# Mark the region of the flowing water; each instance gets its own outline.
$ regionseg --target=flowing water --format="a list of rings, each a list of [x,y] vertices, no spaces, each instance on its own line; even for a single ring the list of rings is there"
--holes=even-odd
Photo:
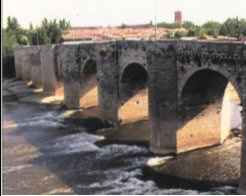
[[[6,194],[225,194],[235,190],[235,187],[226,186],[214,188],[205,192],[198,191],[195,186],[187,190],[176,187],[169,188],[164,186],[158,187],[156,183],[144,176],[141,169],[152,155],[146,147],[131,145],[114,144],[98,145],[105,138],[88,133],[84,128],[65,121],[61,115],[62,111],[58,108],[32,104],[19,103],[14,99],[3,103],[3,193]]]

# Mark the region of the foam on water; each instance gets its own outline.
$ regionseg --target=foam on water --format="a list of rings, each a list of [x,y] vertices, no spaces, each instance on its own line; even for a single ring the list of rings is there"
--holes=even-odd
[[[62,123],[62,119],[61,115],[58,115],[57,112],[46,112],[44,113],[39,113],[39,114],[32,117],[27,118],[26,120],[22,120],[13,122],[6,122],[3,124],[3,128],[8,128],[25,127],[43,126],[45,125],[47,127],[53,127],[64,126]]]
[[[151,180],[145,181],[139,180],[136,176],[142,175],[142,173],[140,169],[136,169],[136,170],[129,171],[113,170],[105,172],[107,177],[102,183],[98,183],[98,182],[90,184],[89,186],[82,188],[86,188],[98,190],[96,194],[110,195],[111,194],[131,194],[140,195],[145,194],[149,195],[170,194],[198,194],[198,191],[193,190],[173,189],[161,189],[157,187],[155,183]]]
[[[162,195],[185,194],[187,195],[202,194],[206,195],[211,194],[222,194],[229,193],[236,189],[233,187],[219,187],[208,192],[200,192],[196,190],[186,190],[177,188],[171,189],[157,187],[154,181],[150,180],[145,181],[138,177],[143,177],[142,171],[139,168],[145,165],[149,157],[143,155],[147,155],[149,152],[148,148],[143,147],[118,144],[112,144],[101,147],[97,147],[96,142],[104,139],[104,137],[90,134],[78,128],[79,133],[73,133],[56,137],[51,140],[44,141],[39,147],[42,155],[39,156],[56,156],[67,155],[75,153],[84,154],[82,153],[94,152],[88,157],[95,159],[92,161],[102,163],[109,160],[113,160],[111,165],[104,167],[99,166],[92,169],[89,167],[84,169],[83,172],[90,176],[100,176],[102,173],[105,178],[98,180],[88,185],[84,184],[79,184],[80,182],[75,186],[82,190],[93,190],[93,194],[101,194],[105,195],[112,194],[139,194]],[[47,127],[65,127],[69,129],[72,127],[66,127],[63,123],[63,117],[58,112],[52,111],[51,112],[37,113],[33,116],[25,120],[4,123],[4,128],[19,127],[30,127],[31,130],[33,126]],[[32,165],[27,164],[25,165],[21,165],[10,167],[5,167],[3,171],[4,174],[17,171],[32,166]],[[69,193],[73,191],[71,188],[67,188],[60,187],[46,192],[47,194],[64,193]],[[18,148],[27,152],[33,150],[28,148],[29,149]]]
[[[108,145],[101,148],[97,148],[97,154],[96,159],[100,160],[105,159],[112,158],[116,158],[121,156],[128,155],[123,158],[125,163],[122,165],[111,169],[110,167],[103,171],[105,179],[101,182],[91,183],[89,186],[79,185],[81,189],[92,189],[96,191],[95,194],[101,194],[105,195],[112,194],[148,194],[152,195],[154,194],[158,195],[162,194],[169,195],[178,194],[195,195],[200,194],[204,195],[215,194],[223,194],[232,192],[234,190],[235,192],[235,187],[219,187],[208,192],[200,192],[196,190],[186,190],[177,188],[167,189],[157,187],[154,181],[150,180],[146,181],[141,180],[139,177],[143,175],[141,169],[137,168],[145,165],[148,158],[146,157],[135,155],[137,156],[130,156],[139,153],[143,154],[148,153],[148,149],[143,147],[114,144]],[[72,137],[83,137],[80,142],[84,139],[93,146],[96,141],[103,139],[102,137],[95,136],[87,133],[83,133],[78,135],[76,134]],[[103,172],[99,170],[97,171],[90,171],[86,174],[95,175]],[[77,150],[85,151],[81,148]]]
[[[59,137],[50,142],[46,143],[45,147],[41,148],[47,151],[49,155],[62,155],[75,153],[94,152],[95,152],[99,151],[99,147],[94,144],[96,141],[104,139],[102,136],[97,136],[89,134],[85,132],[81,132],[83,133],[70,134],[65,136]]]
[[[219,195],[227,193],[227,194],[235,191],[235,187],[231,187],[227,186],[223,187],[219,187],[208,192],[200,192],[196,190],[188,190],[177,188],[167,188],[165,189],[157,187],[155,183],[151,180],[145,181],[140,180],[137,176],[142,175],[141,169],[137,169],[132,171],[122,171],[118,170],[106,171],[107,177],[104,182],[100,183],[96,182],[91,184],[87,187],[83,188],[89,188],[98,190],[96,194],[104,195],[121,194],[126,194],[143,195],[141,194],[150,195],[199,195],[197,194],[206,195]]]
[[[116,144],[111,144],[113,145],[108,145],[102,148],[100,152],[102,156],[109,155],[109,156],[116,155],[132,154],[135,153],[147,153],[148,151],[149,150],[143,147],[135,146],[122,145]]]

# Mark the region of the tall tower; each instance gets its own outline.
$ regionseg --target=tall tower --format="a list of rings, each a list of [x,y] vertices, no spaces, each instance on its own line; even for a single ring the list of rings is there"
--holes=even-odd
[[[182,24],[182,12],[180,11],[175,11],[175,23],[179,23]]]

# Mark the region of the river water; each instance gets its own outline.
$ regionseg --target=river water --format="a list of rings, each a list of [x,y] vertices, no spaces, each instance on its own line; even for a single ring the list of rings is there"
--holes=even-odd
[[[132,145],[114,144],[109,144],[99,145],[100,141],[105,139],[101,136],[97,136],[87,132],[82,126],[75,125],[63,119],[61,110],[57,107],[50,107],[41,105],[20,103],[14,99],[3,102],[3,193],[6,194],[226,194],[235,191],[235,187],[226,186],[214,188],[210,190],[201,192],[194,187],[185,190],[178,187],[165,187],[165,185],[158,187],[156,183],[144,176],[141,169],[146,163],[149,158],[153,156],[146,147]]]

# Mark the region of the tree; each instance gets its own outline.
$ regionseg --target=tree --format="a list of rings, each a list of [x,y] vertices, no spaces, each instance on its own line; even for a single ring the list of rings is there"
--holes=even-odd
[[[246,35],[246,24],[245,19],[240,19],[240,21],[237,17],[235,18],[230,18],[228,19],[222,24],[220,32],[221,35],[225,35],[239,38],[242,33],[245,37]]]
[[[2,46],[3,52],[2,50],[3,54],[3,57],[5,57],[13,55],[12,48],[13,47],[15,46],[17,42],[15,34],[10,34],[5,30],[3,30],[3,34],[2,41],[3,41]]]
[[[239,34],[243,34],[241,35],[246,36],[246,20],[244,19],[240,19],[239,22]]]
[[[65,33],[67,32],[65,31],[71,27],[70,23],[65,20],[66,19],[59,20],[59,22],[58,23],[55,19],[53,20],[48,21],[48,19],[46,18],[44,18],[41,23],[41,26],[36,28],[35,30],[29,30],[28,35],[30,41],[31,39],[31,43],[34,44],[55,44],[60,42],[62,38],[62,34]]]
[[[31,22],[29,25],[29,30],[33,30],[33,26]]]
[[[211,21],[209,21],[202,25],[202,28],[205,29],[205,30],[207,34],[212,36],[216,38],[218,37],[221,27],[221,24],[217,22]]]
[[[219,34],[221,35],[225,35],[223,36],[228,35],[228,31],[226,25],[224,24],[222,24]]]
[[[2,30],[3,34],[2,41],[3,39],[3,46],[2,44],[3,54],[3,66],[4,70],[10,70],[8,69],[14,70],[13,66],[14,64],[14,60],[12,47],[19,44],[21,45],[25,45],[32,44],[30,45],[47,44],[53,44],[61,42],[62,34],[66,32],[64,31],[71,27],[70,23],[63,19],[58,22],[56,20],[52,20],[48,21],[49,20],[45,17],[42,21],[41,26],[37,27],[34,30],[32,23],[30,23],[29,29],[22,29],[17,20],[17,18],[8,16],[7,21],[7,28]]]
[[[10,33],[5,29],[3,29],[2,32],[2,66],[3,76],[6,77],[4,76],[14,75],[14,69],[15,71],[14,64],[13,47],[15,46],[17,42],[15,34],[11,33]]]
[[[157,26],[159,27],[168,28],[172,29],[177,27],[176,26],[175,23],[171,23],[161,22],[163,23],[158,23]]]
[[[169,32],[166,34],[166,38],[169,39],[174,38],[174,33],[173,32]]]
[[[59,26],[59,24],[55,21],[57,20],[54,20],[50,22],[49,30],[50,30],[48,35],[51,37],[51,40],[50,40],[52,44],[57,43],[59,43],[61,41],[62,35],[62,30]]]
[[[180,38],[186,36],[186,32],[182,31],[178,31],[174,33],[174,37],[176,38]]]
[[[28,45],[29,44],[29,40],[27,36],[26,35],[22,35],[20,39],[20,44],[23,45]]]
[[[62,30],[66,30],[70,28],[71,28],[71,26],[70,22],[68,22],[64,19],[60,20],[59,21],[59,28]]]
[[[12,17],[8,16],[7,19],[7,26],[6,30],[9,31],[10,31],[14,32],[19,30],[20,28],[20,26],[18,22],[16,17]]]
[[[188,37],[195,37],[197,34],[197,29],[193,28],[190,28],[187,34]]]
[[[201,39],[206,39],[206,29],[202,28],[201,27],[198,33],[198,38]]]
[[[183,23],[183,27],[187,29],[193,29],[197,26],[195,24],[189,21],[184,21]]]

